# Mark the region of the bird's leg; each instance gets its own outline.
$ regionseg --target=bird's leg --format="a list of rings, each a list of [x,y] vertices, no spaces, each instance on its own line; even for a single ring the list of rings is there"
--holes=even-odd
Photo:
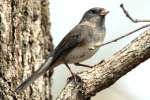
[[[69,70],[72,75],[75,82],[78,83],[76,82],[81,81],[81,78],[74,73],[73,73],[71,69],[67,63],[64,63]]]
[[[91,68],[93,67],[91,66],[79,63],[74,63],[75,65],[80,66]]]

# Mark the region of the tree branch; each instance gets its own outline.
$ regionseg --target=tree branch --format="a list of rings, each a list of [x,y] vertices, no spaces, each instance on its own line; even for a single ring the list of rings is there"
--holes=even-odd
[[[127,33],[121,36],[111,40],[100,45],[96,45],[100,47],[101,47],[105,45],[109,44],[113,42],[115,42],[119,40],[132,34],[142,29],[146,28],[150,26],[150,24],[145,24],[147,25],[144,25],[138,28]]]
[[[80,83],[76,85],[73,81],[70,81],[65,87],[57,99],[58,100],[89,100],[91,96],[93,96],[98,92],[108,87],[114,83],[121,77],[130,71],[138,65],[149,58],[150,58],[150,30],[146,31],[140,36],[134,40],[128,45],[121,50],[115,54],[110,58],[105,60],[99,64],[95,65],[95,67],[87,71],[82,72],[78,74],[81,77],[82,81],[83,82],[78,82]]]
[[[140,27],[125,34],[121,36],[111,40],[102,44],[98,45],[95,46],[100,47],[101,47],[105,45],[109,44],[113,42],[115,42],[119,40],[132,34],[142,29],[146,28],[150,26],[150,24],[145,24],[147,25],[144,25]],[[125,9],[123,4],[120,4],[120,6],[122,9],[127,18],[129,18],[133,23],[146,22],[150,22],[150,20],[143,20],[135,19],[132,17],[130,15],[126,9]]]

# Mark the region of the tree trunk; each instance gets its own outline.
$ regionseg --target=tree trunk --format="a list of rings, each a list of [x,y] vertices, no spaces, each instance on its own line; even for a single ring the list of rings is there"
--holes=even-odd
[[[41,77],[22,93],[21,94],[17,94],[13,92],[14,88],[17,86],[24,80],[34,71],[40,66],[42,62],[47,56],[49,51],[52,51],[53,48],[52,39],[50,35],[49,8],[48,10],[48,0],[0,0],[0,100],[17,100],[15,99],[21,100],[25,99],[26,100],[33,98],[37,100],[51,99],[50,86],[51,86],[49,78],[51,76],[52,72],[48,74],[47,74],[43,77]]]

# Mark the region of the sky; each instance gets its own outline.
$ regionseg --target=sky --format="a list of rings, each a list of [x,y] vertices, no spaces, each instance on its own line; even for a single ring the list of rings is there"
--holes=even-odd
[[[84,12],[93,7],[101,7],[105,8],[111,12],[106,16],[106,31],[107,31],[106,35],[105,42],[124,34],[132,30],[137,28],[142,25],[147,24],[145,23],[140,23],[136,24],[131,22],[124,14],[120,7],[119,7],[121,3],[123,3],[125,7],[133,17],[140,19],[148,19],[150,16],[148,9],[150,9],[150,5],[149,7],[150,1],[148,0],[50,0],[50,10],[51,28],[51,32],[53,39],[54,45],[57,46],[57,45],[66,34],[79,22],[82,17],[84,13]],[[150,87],[150,78],[147,76],[150,76],[150,72],[149,74],[150,68],[150,59],[145,62],[141,64],[136,68],[120,79],[112,86],[109,88],[97,94],[92,100],[99,100],[100,98],[104,100],[112,100],[112,98],[116,100],[149,100],[150,96],[150,91],[149,93]],[[85,63],[91,65],[98,63],[100,60],[105,59],[110,57],[116,52],[132,41],[134,39],[141,33],[145,31],[144,30],[140,30],[142,31],[137,32],[114,43],[112,43],[102,47],[95,55],[95,56],[88,60],[82,63]],[[52,85],[53,83],[52,89],[53,97],[56,98],[56,96],[60,93],[61,89],[65,86],[67,78],[68,77],[70,76],[70,72],[68,70],[64,65],[60,65],[59,67],[55,68],[55,71],[52,80]],[[70,65],[72,70],[75,72],[79,72],[83,70],[89,70],[81,67],[77,67],[73,65]]]

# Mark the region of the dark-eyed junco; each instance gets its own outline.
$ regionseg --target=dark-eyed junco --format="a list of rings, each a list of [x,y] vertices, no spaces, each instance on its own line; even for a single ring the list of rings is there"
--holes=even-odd
[[[88,59],[94,55],[98,50],[100,48],[98,47],[104,40],[106,28],[105,30],[105,16],[108,12],[107,10],[103,8],[96,7],[90,9],[86,12],[85,13],[79,24],[74,27],[63,39],[55,49],[52,55],[46,60],[44,64],[27,79],[20,85],[14,90],[17,92],[21,92],[35,80],[42,75],[47,71],[52,68],[54,68],[59,65],[61,64],[65,64],[70,71],[75,80],[75,78],[76,78],[74,73],[71,70],[68,64],[73,64],[81,66],[90,67],[90,66],[82,64],[79,63],[81,62]]]

